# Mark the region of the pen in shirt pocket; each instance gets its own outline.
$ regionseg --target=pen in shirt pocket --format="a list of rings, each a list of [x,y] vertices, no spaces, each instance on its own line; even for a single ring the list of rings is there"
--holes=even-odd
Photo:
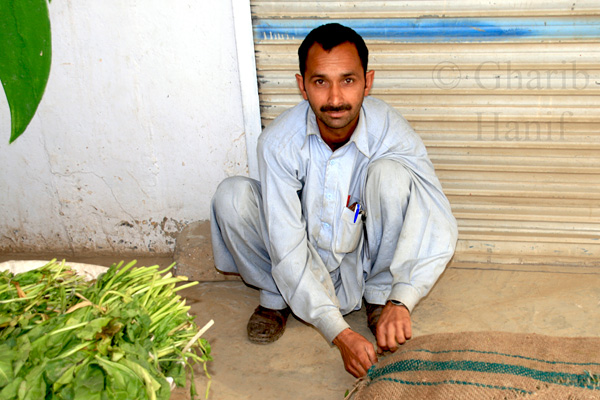
[[[358,201],[350,202],[354,199],[352,199],[351,195],[348,195],[346,205],[346,207],[353,211],[355,211],[357,203],[358,204],[359,204]]]
[[[355,213],[354,218],[354,223],[356,223],[361,210],[360,204],[358,203],[356,203]]]
[[[368,243],[367,228],[366,219],[366,215],[364,211],[358,202],[356,202],[351,205],[350,204],[351,199],[351,195],[348,195],[347,200],[346,207],[350,209],[355,212],[354,217],[354,223],[356,223],[360,214],[363,224],[363,233],[364,241],[363,245],[365,254],[368,259],[370,259],[370,251]]]
[[[359,215],[363,215],[362,208],[358,202],[355,202],[350,205],[351,197],[352,196],[348,196],[346,207],[353,211],[354,213],[354,217],[353,222],[356,223],[358,219]]]

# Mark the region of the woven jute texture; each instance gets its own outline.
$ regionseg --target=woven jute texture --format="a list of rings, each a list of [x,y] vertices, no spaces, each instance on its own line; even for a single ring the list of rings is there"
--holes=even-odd
[[[351,398],[355,400],[425,399],[430,400],[441,399],[445,400],[530,399],[576,400],[600,399],[600,338],[562,338],[531,334],[520,334],[493,332],[468,332],[452,334],[436,334],[413,338],[405,344],[395,353],[383,358],[369,370],[367,377],[358,383]]]

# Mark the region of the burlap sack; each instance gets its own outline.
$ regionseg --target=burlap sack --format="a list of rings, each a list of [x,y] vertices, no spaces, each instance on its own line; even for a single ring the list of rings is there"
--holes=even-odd
[[[516,399],[552,399],[563,400],[600,399],[600,338],[561,338],[530,334],[517,334],[493,332],[438,334],[417,337],[409,341],[395,353],[383,358],[369,370],[367,377],[358,383],[352,396],[352,400],[427,399],[459,400]]]

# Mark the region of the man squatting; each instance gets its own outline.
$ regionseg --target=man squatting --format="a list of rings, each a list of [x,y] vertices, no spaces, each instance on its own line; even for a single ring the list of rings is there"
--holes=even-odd
[[[371,342],[350,328],[342,316],[360,308],[364,297],[368,324],[376,339],[379,353],[385,350],[394,351],[412,335],[410,313],[421,298],[427,294],[442,273],[454,252],[457,238],[457,225],[422,141],[399,112],[380,100],[368,96],[374,82],[374,71],[367,71],[368,50],[361,36],[351,29],[338,24],[326,24],[311,31],[298,49],[300,73],[295,76],[304,101],[280,115],[261,134],[258,145],[259,181],[244,177],[229,177],[219,185],[211,204],[212,242],[216,267],[221,271],[238,273],[246,283],[260,289],[260,304],[248,321],[248,339],[255,343],[271,343],[282,335],[290,311],[319,330],[325,338],[339,348],[346,370],[356,377],[364,376],[370,366],[377,362],[377,354]]]

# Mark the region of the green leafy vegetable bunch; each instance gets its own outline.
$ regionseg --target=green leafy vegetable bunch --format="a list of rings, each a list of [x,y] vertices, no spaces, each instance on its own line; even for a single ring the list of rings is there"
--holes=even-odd
[[[192,377],[190,387],[192,398],[197,394],[193,380],[193,365],[202,362],[206,374],[206,362],[211,360],[209,343],[202,338],[185,302],[176,292],[197,283],[180,284],[186,277],[174,277],[169,271],[172,266],[160,271],[158,266],[133,268],[135,261],[123,266],[123,262],[112,266],[95,280],[87,281],[66,265],[54,260],[41,268],[15,275],[6,271],[0,273],[0,400],[35,400],[46,399],[83,400],[136,399],[167,400],[170,396],[172,383],[185,387],[188,374]]]

